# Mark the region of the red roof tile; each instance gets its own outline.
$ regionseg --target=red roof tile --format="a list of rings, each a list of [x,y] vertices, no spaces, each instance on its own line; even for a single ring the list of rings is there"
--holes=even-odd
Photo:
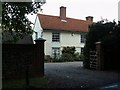
[[[76,19],[70,18],[66,18],[65,20],[67,21],[61,21],[61,20],[59,16],[52,16],[48,15],[38,14],[39,19],[41,23],[42,28],[44,29],[51,30],[62,30],[67,31],[82,32],[88,32],[88,26],[94,22],[83,20]]]

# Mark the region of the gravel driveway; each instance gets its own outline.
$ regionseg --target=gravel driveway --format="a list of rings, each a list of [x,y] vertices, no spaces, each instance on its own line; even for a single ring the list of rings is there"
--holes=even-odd
[[[81,62],[66,62],[64,63],[45,63],[45,78],[46,76],[49,80],[47,88],[94,88],[104,86],[108,84],[119,82],[120,82],[120,74],[116,72],[106,71],[100,71],[84,69],[83,67],[83,63]]]

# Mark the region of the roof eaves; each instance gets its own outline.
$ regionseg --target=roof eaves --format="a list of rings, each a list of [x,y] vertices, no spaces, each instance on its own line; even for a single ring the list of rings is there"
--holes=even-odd
[[[43,31],[55,31],[62,32],[60,31],[65,32],[86,32],[84,31],[80,31],[70,30],[66,30],[54,29],[47,29],[43,28]]]

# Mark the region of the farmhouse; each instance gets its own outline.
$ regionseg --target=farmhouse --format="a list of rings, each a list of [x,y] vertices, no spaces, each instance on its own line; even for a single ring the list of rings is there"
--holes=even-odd
[[[61,51],[63,47],[72,46],[74,46],[76,49],[76,53],[77,51],[80,55],[82,53],[84,45],[85,45],[85,35],[88,31],[88,29],[89,25],[93,23],[93,17],[91,16],[86,17],[86,20],[75,19],[66,17],[66,7],[62,6],[60,8],[60,15],[58,16],[46,15],[42,14],[38,14],[35,21],[34,32],[33,36],[33,40],[34,40],[38,38],[42,38],[46,39],[45,46],[45,55],[50,55],[52,58],[56,54],[57,57],[59,58],[61,54]]]

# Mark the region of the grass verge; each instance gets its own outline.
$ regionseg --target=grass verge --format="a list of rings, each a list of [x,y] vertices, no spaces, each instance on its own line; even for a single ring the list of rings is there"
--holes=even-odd
[[[22,79],[18,80],[3,80],[2,83],[2,90],[6,89],[5,90],[8,88],[22,88],[26,87],[26,83],[25,79]],[[35,88],[45,88],[47,84],[48,80],[48,79],[44,77],[42,78],[30,78],[29,81],[30,85],[28,86],[31,86]]]

